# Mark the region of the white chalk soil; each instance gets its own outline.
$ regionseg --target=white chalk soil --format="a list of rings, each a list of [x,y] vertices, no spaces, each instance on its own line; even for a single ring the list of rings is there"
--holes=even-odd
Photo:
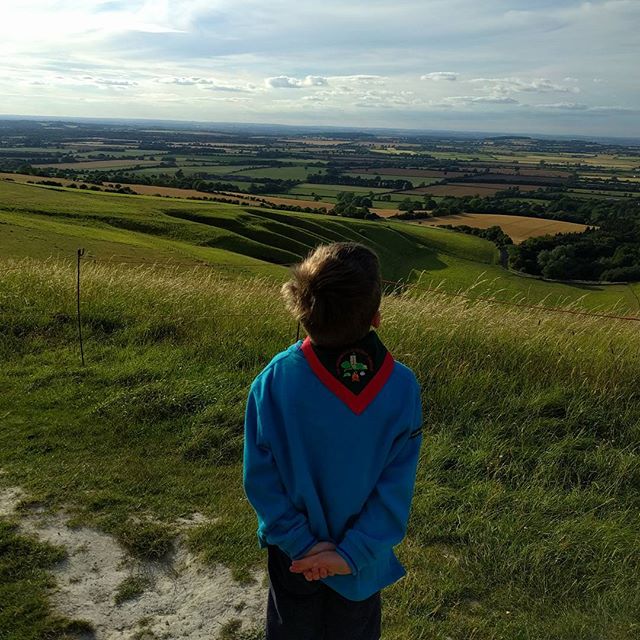
[[[267,600],[268,584],[265,572],[261,570],[253,572],[253,583],[246,585],[233,580],[229,569],[222,565],[205,566],[178,541],[175,553],[165,562],[142,562],[134,559],[109,535],[87,527],[68,527],[68,517],[63,514],[51,515],[36,511],[18,516],[15,509],[25,496],[19,488],[0,489],[0,516],[16,518],[24,532],[36,535],[39,539],[66,548],[68,558],[53,570],[57,588],[51,595],[52,606],[59,612],[71,618],[85,620],[94,626],[96,640],[171,639],[208,640],[219,637],[224,625],[236,620],[240,632],[263,626]],[[120,584],[133,577],[139,578],[145,589],[141,594],[120,604],[114,602]],[[181,520],[176,523],[184,529],[207,521],[200,513]]]

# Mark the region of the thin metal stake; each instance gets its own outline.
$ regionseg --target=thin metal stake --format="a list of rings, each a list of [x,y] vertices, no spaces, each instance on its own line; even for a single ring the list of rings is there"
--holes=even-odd
[[[81,325],[80,304],[80,269],[81,259],[85,252],[84,248],[77,250],[77,317],[79,340],[80,346],[81,358],[82,366],[86,366],[85,365],[83,346],[83,342]]]

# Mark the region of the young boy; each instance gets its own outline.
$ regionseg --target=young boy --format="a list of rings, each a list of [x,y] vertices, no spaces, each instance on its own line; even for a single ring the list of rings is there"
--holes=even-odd
[[[394,359],[374,331],[380,324],[381,279],[378,258],[373,251],[357,243],[338,243],[320,246],[293,270],[293,279],[282,287],[287,306],[309,335],[276,356],[252,383],[246,408],[243,481],[245,493],[257,514],[259,547],[268,549],[269,589],[266,628],[266,640],[379,640],[381,609],[380,590],[400,579],[406,572],[392,550],[405,536],[421,442],[422,417],[419,386],[412,371]]]

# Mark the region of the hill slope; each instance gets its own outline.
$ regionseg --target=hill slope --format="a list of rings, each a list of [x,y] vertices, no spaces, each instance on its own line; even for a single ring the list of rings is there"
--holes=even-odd
[[[411,640],[435,637],[493,639],[633,640],[640,625],[639,557],[640,409],[637,386],[640,371],[640,335],[635,324],[521,310],[430,295],[419,300],[404,294],[384,298],[382,336],[395,356],[415,370],[423,388],[425,432],[408,535],[397,551],[408,575],[384,592],[384,640]],[[110,532],[133,554],[156,557],[170,548],[178,518],[197,512],[205,517],[186,534],[188,546],[206,562],[220,562],[232,567],[237,578],[248,581],[251,568],[265,563],[255,536],[255,517],[241,490],[242,416],[249,382],[274,354],[293,342],[296,328],[283,309],[272,278],[239,281],[214,270],[86,265],[83,282],[86,367],[80,367],[75,333],[73,265],[53,261],[7,260],[0,262],[0,468],[0,486],[22,486],[29,506],[66,507],[76,521]],[[53,625],[42,580],[26,582],[14,571],[2,584],[6,626],[10,634],[23,615],[18,594],[30,594],[33,629]],[[16,566],[24,566],[33,550],[7,533]],[[20,629],[15,637],[39,637]]]
[[[87,247],[89,257],[119,261],[166,261],[184,263],[204,263],[242,272],[283,277],[287,271],[281,266],[298,261],[314,246],[323,242],[353,240],[368,244],[380,255],[384,277],[389,280],[419,281],[421,287],[438,288],[448,291],[473,289],[473,296],[490,296],[505,300],[519,298],[555,306],[574,303],[589,308],[615,308],[627,314],[640,310],[639,287],[567,285],[537,281],[507,272],[498,265],[498,254],[493,244],[481,239],[449,231],[399,222],[354,220],[317,214],[304,214],[187,200],[91,192],[12,183],[0,180],[0,249],[3,255],[39,257],[53,256],[73,256],[78,245]]]

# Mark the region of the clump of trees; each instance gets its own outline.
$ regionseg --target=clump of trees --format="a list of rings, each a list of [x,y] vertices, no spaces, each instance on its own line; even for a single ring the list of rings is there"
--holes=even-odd
[[[340,192],[337,197],[337,202],[333,210],[335,214],[345,217],[363,219],[375,219],[379,217],[376,213],[369,211],[372,205],[372,201],[370,195],[355,194],[351,192]]]
[[[325,174],[309,174],[307,177],[307,182],[315,184],[333,184],[355,186],[389,189],[391,191],[407,190],[413,188],[412,182],[404,179],[385,179],[378,175],[371,177],[349,176],[330,171]]]
[[[613,205],[599,228],[590,227],[583,233],[560,234],[529,239],[511,248],[509,262],[511,267],[517,270],[551,279],[603,281],[615,282],[640,281],[640,200]]]

